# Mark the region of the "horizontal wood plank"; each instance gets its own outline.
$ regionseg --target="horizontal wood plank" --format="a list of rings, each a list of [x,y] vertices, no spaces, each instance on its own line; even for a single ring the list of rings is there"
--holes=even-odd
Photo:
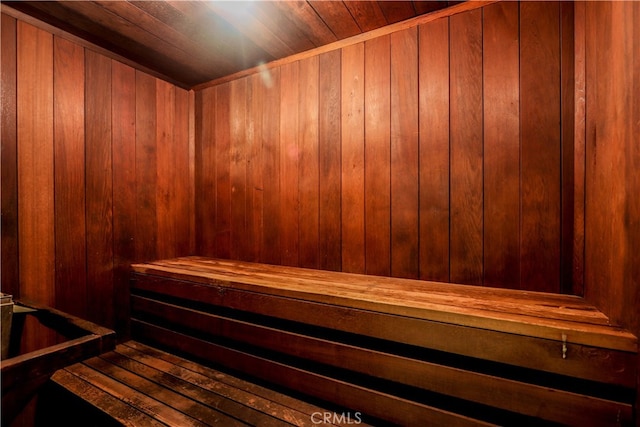
[[[633,387],[633,378],[635,354],[567,342],[567,357],[563,359],[563,343],[559,341],[519,335],[492,330],[452,324],[316,302],[261,293],[196,283],[139,276],[135,282],[133,292],[149,291],[199,303],[223,306],[228,308],[381,339],[478,358],[478,352],[483,359],[581,378]]]
[[[606,324],[604,316],[592,306],[577,297],[521,291],[467,286],[403,279],[380,277],[250,263],[216,260],[198,257],[186,257],[132,266],[135,272],[149,275],[166,277],[217,286],[226,290],[237,289],[391,314],[534,337],[574,343],[631,352],[637,352],[637,338],[632,334]]]
[[[307,360],[337,367],[455,397],[560,423],[577,423],[585,425],[595,421],[601,426],[620,417],[627,419],[631,418],[632,409],[630,405],[512,380],[387,353],[375,350],[264,326],[135,296],[132,307],[136,314],[160,318],[176,326],[243,343]],[[511,399],[514,395],[520,398]]]
[[[132,326],[135,335],[142,335],[155,344],[163,346],[179,346],[180,350],[200,359],[205,359],[213,363],[219,363],[229,368],[239,370],[249,375],[296,390],[302,390],[306,395],[335,402],[374,417],[381,418],[400,425],[419,425],[428,419],[433,425],[468,426],[494,425],[461,415],[401,398],[353,384],[310,371],[273,361],[269,359],[226,347],[143,322],[133,321]]]

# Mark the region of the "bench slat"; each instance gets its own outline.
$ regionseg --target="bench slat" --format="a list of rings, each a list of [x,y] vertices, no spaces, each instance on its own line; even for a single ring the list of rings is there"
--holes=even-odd
[[[80,397],[104,413],[108,414],[125,427],[166,427],[167,425],[155,419],[100,388],[65,369],[61,369],[52,376],[52,381],[72,393]]]
[[[474,419],[458,414],[404,399],[391,395],[362,387],[319,374],[290,366],[251,354],[229,348],[140,321],[132,320],[132,332],[137,336],[143,336],[156,345],[172,347],[201,359],[220,364],[258,378],[296,390],[303,390],[305,394],[321,399],[339,402],[343,405],[356,411],[401,425],[422,425],[427,421],[433,425],[445,425],[453,427],[472,426],[489,426],[494,424]]]
[[[178,327],[187,328],[215,336],[240,342],[305,359],[421,388],[427,390],[555,422],[568,424],[575,423],[586,425],[592,422],[602,425],[617,418],[628,420],[633,416],[631,405],[507,379],[390,354],[272,328],[207,313],[145,298],[134,297],[133,304],[136,313],[156,316]]]
[[[200,386],[203,380],[208,388],[213,383],[216,390],[221,386],[227,386],[241,393],[242,397],[237,398],[247,404],[252,405],[257,409],[290,422],[295,425],[306,426],[310,420],[312,414],[325,411],[325,409],[250,382],[245,381],[180,357],[146,345],[136,341],[130,341],[122,345],[160,361],[165,361],[180,368],[182,372],[187,371],[187,375],[196,374],[200,376],[197,381]]]
[[[576,297],[567,297],[563,310],[568,311],[570,307],[577,306],[573,316],[557,316],[558,295],[547,294],[548,301],[542,297],[546,294],[492,289],[481,296],[467,297],[475,293],[483,293],[476,287],[419,281],[408,279],[385,278],[334,272],[334,279],[330,281],[308,278],[310,274],[325,275],[329,272],[277,266],[288,274],[263,273],[274,266],[234,261],[233,267],[218,267],[223,262],[199,257],[189,257],[131,266],[138,273],[190,281],[217,286],[221,289],[238,289],[323,303],[454,324],[560,341],[564,335],[567,342],[632,352],[637,352],[637,337],[627,332],[600,322],[584,321],[584,312],[599,312]],[[446,303],[439,302],[441,292],[448,294]],[[495,311],[498,307],[510,307],[510,311]],[[457,289],[456,296],[452,296],[453,289]],[[384,287],[375,283],[384,282]]]
[[[223,306],[239,310],[372,337],[448,352],[539,370],[630,387],[635,386],[636,355],[632,353],[567,343],[567,357],[563,359],[562,342],[446,323],[332,305],[241,290],[224,288],[223,292],[210,285],[139,275],[133,285],[134,292],[139,290],[150,291],[196,302]],[[142,302],[134,297],[132,301],[135,307]]]

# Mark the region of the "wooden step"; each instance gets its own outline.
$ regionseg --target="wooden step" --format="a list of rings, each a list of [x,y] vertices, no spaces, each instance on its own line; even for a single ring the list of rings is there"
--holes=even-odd
[[[347,421],[340,413],[334,417],[331,410],[314,405],[279,392],[204,366],[134,341],[116,346],[115,350],[70,366],[55,373],[52,378],[53,383],[88,402],[97,410],[110,416],[123,425],[132,426],[245,426],[313,426],[322,421],[323,425],[335,425],[325,422],[328,414],[340,422]],[[355,412],[352,419],[357,420]]]

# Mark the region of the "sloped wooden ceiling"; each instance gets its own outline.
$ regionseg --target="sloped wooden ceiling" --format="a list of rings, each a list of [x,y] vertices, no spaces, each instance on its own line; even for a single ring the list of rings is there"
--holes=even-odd
[[[249,68],[410,18],[444,8],[455,2],[441,1],[278,1],[274,0],[260,1],[149,1],[8,1],[2,3],[86,40],[156,72],[173,82],[187,88]]]

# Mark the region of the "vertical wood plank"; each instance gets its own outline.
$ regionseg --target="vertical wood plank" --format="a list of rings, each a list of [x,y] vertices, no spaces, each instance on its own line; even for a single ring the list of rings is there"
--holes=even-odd
[[[518,4],[514,2],[503,2],[484,7],[483,37],[484,89],[483,107],[484,126],[484,285],[518,289],[520,282],[520,138],[519,97],[519,65]]]
[[[188,157],[189,183],[188,202],[190,215],[189,232],[189,253],[193,254],[197,253],[196,248],[196,129],[196,94],[193,90],[189,90],[186,94],[187,100],[188,128],[187,126],[188,138]]]
[[[85,94],[86,110],[85,117],[86,141],[85,145],[86,167],[86,216],[87,238],[87,284],[87,312],[91,321],[110,327],[114,327],[113,250],[113,192],[112,133],[111,99],[112,87],[111,59],[88,50],[85,55],[87,80]]]
[[[17,106],[17,134],[19,143],[18,156],[18,220],[20,287],[20,297],[51,306],[55,306],[54,170],[53,91],[53,35],[20,21],[17,26],[17,83],[18,87]]]
[[[420,279],[449,282],[449,229],[450,225],[449,210],[449,132],[449,19],[440,19],[419,27],[419,80],[420,96],[419,101],[420,133],[419,176],[420,222],[419,226],[420,260]]]
[[[222,258],[229,258],[231,254],[231,203],[230,156],[231,143],[230,128],[230,105],[231,99],[230,84],[227,83],[216,87],[215,132],[214,136],[216,156],[216,179],[215,231],[216,256]]]
[[[292,266],[297,266],[299,262],[299,193],[298,188],[299,178],[298,174],[299,160],[298,124],[299,120],[298,106],[299,102],[299,62],[295,62],[281,66],[281,85],[280,128],[280,173],[281,207],[280,215],[281,225],[281,236],[282,264]]]
[[[341,103],[342,152],[341,167],[342,194],[341,198],[342,210],[342,270],[348,272],[365,273],[365,231],[364,172],[364,44],[360,43],[342,48]]]
[[[136,112],[136,78],[134,69],[117,61],[112,61],[112,95],[111,99],[112,123],[113,190],[114,301],[115,328],[120,338],[127,339],[127,327],[129,316],[129,266],[136,256],[136,172],[135,138],[136,132],[135,120]]]
[[[216,121],[216,96],[217,90],[214,86],[197,92],[195,97],[196,107],[196,192],[196,227],[198,231],[196,235],[196,245],[198,253],[204,256],[216,257],[216,216],[217,196],[216,183],[217,179],[216,164],[217,166],[215,133]]]
[[[179,160],[175,155],[174,148],[177,141],[174,141],[175,115],[175,87],[164,81],[156,79],[156,136],[156,186],[155,190],[156,204],[157,241],[157,257],[161,259],[175,257],[177,242],[176,211],[174,203],[176,196],[175,186],[178,176],[176,172]]]
[[[638,268],[634,263],[638,257],[636,253],[640,231],[636,219],[639,214],[637,195],[640,188],[636,169],[639,163],[638,144],[638,123],[640,112],[637,106],[637,92],[639,88],[637,28],[633,22],[640,14],[635,3],[598,2],[586,5],[587,25],[587,139],[586,228],[585,297],[608,315],[613,323],[637,332],[640,328],[640,317],[637,309],[640,299],[636,273]]]
[[[1,34],[0,43],[0,94],[2,106],[0,120],[1,145],[0,170],[1,226],[0,224],[1,242],[0,251],[2,258],[0,268],[2,292],[10,294],[17,298],[19,297],[18,224],[18,184],[17,119],[17,23],[15,19],[2,13],[0,27]]]
[[[419,277],[419,250],[418,179],[419,140],[418,135],[418,63],[417,26],[391,34],[391,210],[391,272],[394,277],[402,277],[415,278]]]
[[[521,288],[560,293],[560,160],[560,100],[559,4],[555,2],[525,2],[520,4],[521,26],[520,30],[521,40],[520,60],[521,66],[521,177],[522,181],[521,198]]]
[[[560,292],[570,294],[574,292],[573,277],[573,265],[575,257],[573,252],[575,240],[574,235],[576,223],[576,216],[581,214],[575,211],[574,199],[578,196],[579,184],[575,182],[575,171],[576,149],[574,141],[575,127],[574,123],[576,111],[575,106],[575,45],[574,2],[561,2],[560,7],[560,23],[561,111],[561,209]]]
[[[319,244],[319,203],[318,122],[319,94],[318,90],[319,68],[318,55],[302,60],[299,65],[299,125],[298,132],[300,154],[299,161],[299,200],[300,204],[299,217],[299,233],[300,239],[299,266],[310,268],[319,268],[318,252]]]
[[[58,37],[54,37],[54,149],[55,225],[56,233],[55,246],[56,268],[56,307],[66,312],[83,318],[87,317],[85,301],[87,297],[86,266],[85,189],[85,124],[84,109],[85,97],[84,88],[85,76],[84,49],[78,45]]]
[[[572,274],[571,278],[573,295],[584,296],[585,244],[585,167],[586,159],[585,155],[586,139],[586,16],[585,2],[575,2],[574,7],[574,74],[575,78],[573,94],[575,115],[573,121],[574,129],[573,152],[574,156],[573,163],[573,178],[574,186],[573,209],[573,221]]]
[[[280,204],[281,200],[280,181],[280,124],[281,120],[280,105],[280,90],[281,86],[280,69],[276,68],[269,71],[270,74],[263,75],[263,80],[265,87],[264,107],[261,111],[262,130],[263,186],[264,190],[263,203],[263,222],[264,226],[263,237],[263,259],[265,263],[279,264],[281,260],[281,233]]]
[[[450,239],[450,278],[452,282],[478,285],[482,283],[483,275],[483,186],[482,67],[482,10],[477,10],[450,17],[450,107],[451,168],[450,185],[451,210]]]
[[[248,79],[248,84],[251,88],[251,105],[249,109],[251,116],[249,130],[247,160],[247,223],[248,249],[246,260],[257,262],[262,261],[263,224],[264,198],[262,144],[263,136],[263,115],[265,92],[266,88],[259,74],[255,74]]]
[[[231,251],[229,256],[233,259],[244,259],[248,240],[246,223],[247,211],[246,201],[247,193],[247,120],[249,116],[247,109],[247,78],[231,81],[230,86],[230,176],[231,193],[230,206],[231,211],[230,232]]]
[[[156,79],[140,71],[136,71],[136,201],[137,208],[136,221],[137,238],[136,243],[136,261],[149,261],[157,258],[157,221],[156,208],[157,166],[157,154],[156,131],[157,126],[156,109]]]
[[[391,65],[391,36],[384,36],[366,42],[364,55],[365,59],[365,162],[365,235],[366,257],[366,273],[387,276],[391,275]]]
[[[183,256],[191,254],[191,227],[194,215],[193,206],[190,195],[193,176],[191,169],[192,165],[189,129],[189,91],[173,86],[174,92],[174,118],[172,154],[174,161],[174,174],[176,178],[173,184],[174,190],[174,196],[172,201],[175,218],[175,237],[176,245],[175,250],[176,256]]]
[[[341,96],[341,51],[336,50],[320,55],[319,60],[319,188],[320,195],[319,218],[319,246],[320,268],[328,270],[340,271],[342,267],[341,260]]]

